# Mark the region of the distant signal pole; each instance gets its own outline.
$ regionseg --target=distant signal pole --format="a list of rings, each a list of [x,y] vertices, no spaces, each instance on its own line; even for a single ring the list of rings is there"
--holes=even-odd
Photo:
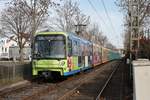
[[[139,35],[140,31],[139,33],[140,28],[139,17],[140,17],[139,10],[139,0],[129,0],[129,5],[130,19],[130,60],[132,60],[132,53],[134,50],[136,60],[139,56],[140,41],[140,33]]]
[[[139,10],[139,0],[129,0],[129,11],[130,15],[129,13],[130,23],[129,21],[130,25],[129,23],[130,33],[130,39],[129,37],[130,41],[130,77],[132,80],[132,60],[133,58],[132,53],[136,54],[135,55],[135,59],[137,59],[139,56],[140,39],[140,34],[139,36],[140,31],[139,33],[140,28],[139,17],[140,17]]]

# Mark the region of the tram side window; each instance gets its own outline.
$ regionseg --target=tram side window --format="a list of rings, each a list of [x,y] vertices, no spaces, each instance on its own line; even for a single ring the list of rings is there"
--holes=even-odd
[[[72,52],[72,53],[75,57],[75,55],[78,56],[78,45],[77,41],[74,40],[72,44],[73,44],[72,49],[73,47]]]
[[[68,41],[68,56],[72,56],[72,42],[69,38]]]

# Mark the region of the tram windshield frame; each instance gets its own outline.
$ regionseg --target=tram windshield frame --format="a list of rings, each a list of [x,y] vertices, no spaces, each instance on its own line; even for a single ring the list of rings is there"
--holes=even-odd
[[[62,59],[66,58],[66,39],[64,35],[56,35],[52,34],[54,35],[37,35],[35,38],[33,49],[33,59]]]

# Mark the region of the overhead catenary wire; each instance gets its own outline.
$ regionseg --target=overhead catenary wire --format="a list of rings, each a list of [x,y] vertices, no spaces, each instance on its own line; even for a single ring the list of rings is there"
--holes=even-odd
[[[99,4],[103,3],[102,4],[104,8],[104,10],[109,22],[112,29],[113,33],[116,33],[116,30],[112,22],[112,20],[109,14],[106,6],[104,0],[101,0],[101,3],[100,0],[97,0]],[[118,44],[119,42],[119,38],[118,40],[119,36],[118,35],[114,37],[118,38],[117,39]]]
[[[106,28],[110,28],[106,23],[102,16],[100,15],[91,1],[92,0],[88,0],[88,2],[92,8],[95,12],[98,17],[99,20],[103,22],[103,23],[106,27],[104,28],[108,27]],[[116,33],[115,29],[114,31],[113,29],[113,33]],[[110,17],[109,20],[111,20]],[[112,26],[114,25],[112,24],[111,24]],[[104,7],[106,8],[106,6]],[[100,3],[100,2],[99,1],[99,3]],[[106,10],[107,10],[108,9],[106,9]],[[107,12],[108,14],[108,11]],[[108,15],[109,17],[109,14]],[[111,21],[111,23],[112,23],[112,22]],[[114,27],[113,28],[114,30]],[[101,27],[101,29],[102,29],[102,28]]]
[[[105,25],[106,27],[107,25],[101,15],[99,14],[91,1],[92,0],[88,0],[88,2],[92,8],[95,12],[97,16],[101,23],[101,20]],[[102,29],[101,25],[100,28]]]
[[[102,4],[104,8],[104,10],[109,22],[114,33],[116,33],[116,31],[113,24],[111,19],[108,13],[104,0],[101,0]],[[100,0],[98,0],[99,5],[100,4]]]

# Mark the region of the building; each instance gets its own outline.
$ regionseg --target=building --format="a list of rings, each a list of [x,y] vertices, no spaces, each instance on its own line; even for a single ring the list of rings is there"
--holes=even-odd
[[[12,36],[9,38],[4,37],[0,39],[0,59],[19,59],[19,48],[17,44],[14,40],[16,40],[18,39],[14,36]],[[24,58],[27,59],[31,59],[28,57],[31,57],[31,50],[30,45],[28,42],[25,46],[24,51]]]

